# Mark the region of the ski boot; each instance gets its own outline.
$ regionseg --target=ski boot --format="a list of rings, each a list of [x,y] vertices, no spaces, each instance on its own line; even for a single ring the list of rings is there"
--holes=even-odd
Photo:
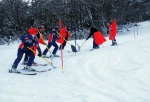
[[[53,54],[53,57],[59,57],[59,55]]]
[[[27,65],[26,68],[25,66],[23,70],[30,71],[35,71],[35,69],[34,69],[30,66]]]
[[[9,69],[9,73],[21,73],[16,69],[17,68],[13,66],[11,67],[13,68]]]
[[[44,55],[41,56],[44,58],[50,58],[48,56]]]

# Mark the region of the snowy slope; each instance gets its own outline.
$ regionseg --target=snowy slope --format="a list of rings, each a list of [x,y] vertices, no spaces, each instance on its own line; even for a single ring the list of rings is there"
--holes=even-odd
[[[150,21],[138,23],[138,37],[137,34],[134,38],[134,29],[133,27],[128,31],[118,34],[117,38],[118,46],[110,46],[112,42],[108,40],[108,37],[106,37],[107,41],[97,50],[87,51],[92,48],[92,39],[90,39],[86,42],[78,53],[68,53],[67,50],[71,51],[71,47],[68,44],[63,52],[64,56],[64,72],[62,72],[61,65],[61,59],[57,58],[53,59],[53,63],[58,69],[53,69],[49,72],[41,73],[35,76],[29,76],[13,74],[8,74],[8,69],[10,69],[13,62],[15,60],[19,43],[15,43],[8,46],[6,45],[0,46],[0,98],[0,102],[58,102],[150,102],[150,68],[150,36],[149,31],[150,25]],[[36,56],[35,61],[39,63],[47,63],[42,59]],[[34,68],[38,70],[50,68],[50,65],[45,67],[39,66]],[[84,42],[84,40],[80,40],[76,42],[80,45]],[[22,69],[24,66],[19,64],[18,69]],[[42,50],[44,50],[46,46],[41,45]],[[75,42],[68,41],[72,44]],[[60,55],[60,51],[56,54]],[[49,55],[49,53],[46,54]]]

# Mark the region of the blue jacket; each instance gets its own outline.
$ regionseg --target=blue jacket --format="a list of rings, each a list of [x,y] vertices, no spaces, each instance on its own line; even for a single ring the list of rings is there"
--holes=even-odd
[[[32,35],[28,34],[21,36],[21,40],[22,42],[19,46],[19,48],[25,50],[26,51],[30,50],[27,48],[29,47],[34,50],[34,48],[37,48],[38,51],[41,52],[41,50],[39,46],[38,39],[35,35],[34,38]]]
[[[57,33],[54,31],[49,31],[49,35],[48,42],[53,43],[55,43],[57,39]]]

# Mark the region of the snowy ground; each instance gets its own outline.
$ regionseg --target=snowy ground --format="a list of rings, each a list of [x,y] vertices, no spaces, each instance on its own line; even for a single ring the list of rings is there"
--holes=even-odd
[[[111,43],[106,36],[107,41],[99,49],[92,51],[87,51],[92,48],[92,39],[90,39],[85,43],[81,49],[81,51],[75,54],[73,53],[68,53],[67,50],[71,50],[71,46],[67,45],[64,52],[64,72],[62,72],[61,62],[61,58],[54,58],[53,63],[58,69],[52,69],[50,72],[40,73],[34,76],[28,76],[24,75],[12,74],[8,73],[8,69],[10,69],[13,62],[15,60],[19,43],[15,43],[8,46],[6,45],[0,46],[0,102],[150,102],[150,54],[150,35],[149,31],[150,27],[150,21],[138,23],[138,37],[136,31],[135,34],[136,36],[134,38],[134,27],[128,29],[131,31],[125,31],[117,36],[118,46],[110,46]],[[39,63],[46,63],[42,58],[36,57],[35,61]],[[50,65],[45,67],[32,67],[38,70],[50,68]],[[76,42],[80,45],[85,41],[81,40]],[[24,66],[19,64],[18,69],[22,69]],[[46,46],[41,45],[42,50],[44,50]],[[70,41],[71,45],[75,43]],[[60,51],[56,54],[60,55]],[[49,53],[46,54],[49,55]]]

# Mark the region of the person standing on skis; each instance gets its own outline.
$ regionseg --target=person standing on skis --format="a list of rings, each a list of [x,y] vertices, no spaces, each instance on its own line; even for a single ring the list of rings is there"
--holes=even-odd
[[[31,66],[34,60],[35,56],[34,49],[38,49],[39,54],[37,55],[40,56],[41,56],[41,51],[39,47],[38,40],[36,36],[37,32],[37,29],[35,28],[29,28],[28,32],[30,33],[28,34],[27,34],[21,37],[21,41],[22,41],[20,45],[19,46],[18,50],[17,57],[14,62],[10,71],[13,73],[18,72],[17,67],[22,58],[24,53],[28,55],[29,57],[28,63],[27,64],[25,68],[23,68],[29,71],[33,71],[36,69],[31,68]]]
[[[72,34],[70,33],[70,26],[68,26],[60,29],[60,38],[61,38],[61,41],[57,41],[61,43],[61,45],[60,44],[59,51],[61,49],[61,46],[62,46],[62,49],[64,49],[64,47],[66,46],[66,42],[68,40],[69,37],[71,38],[72,37]],[[66,39],[64,40],[64,39]],[[66,41],[65,41],[66,40]]]
[[[45,41],[44,43],[44,38],[43,34],[45,30],[44,27],[45,26],[40,26],[37,28],[37,32],[36,36],[38,39],[38,43],[41,44],[46,45]],[[27,54],[26,53],[24,59],[23,63],[25,66],[28,62],[29,58]],[[33,64],[37,64],[34,60],[33,63]],[[36,53],[36,48],[35,51]],[[40,47],[40,46],[39,45],[39,47]]]
[[[43,52],[43,57],[47,58],[46,53],[47,55],[48,50],[52,47],[50,46],[54,46],[53,53],[52,51],[53,57],[58,57],[60,56],[56,54],[58,50],[58,46],[56,42],[57,40],[58,35],[56,31],[58,29],[56,28],[52,28],[51,30],[50,28],[48,40],[48,44],[46,48]],[[51,56],[50,55],[50,57],[51,57]]]
[[[112,45],[111,46],[117,45],[116,38],[115,39],[117,31],[116,20],[112,20],[114,21],[110,22],[109,26],[108,24],[109,28],[109,39],[112,40]]]
[[[106,39],[105,38],[100,31],[93,27],[89,24],[87,24],[88,29],[90,30],[90,34],[89,35],[86,39],[87,41],[92,35],[93,37],[93,49],[98,49],[99,47],[99,45],[104,44],[102,43],[106,41]]]

